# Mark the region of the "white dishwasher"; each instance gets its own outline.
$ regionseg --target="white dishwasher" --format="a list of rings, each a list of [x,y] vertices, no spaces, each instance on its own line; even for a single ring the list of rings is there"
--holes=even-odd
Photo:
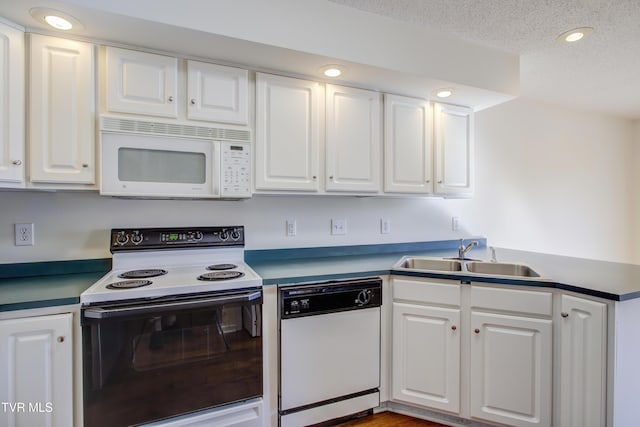
[[[380,365],[380,308],[382,301],[382,280],[378,278],[337,281],[280,288],[280,399],[279,403],[280,425],[284,427],[296,427],[313,425],[333,420],[342,420],[368,412],[379,405]]]

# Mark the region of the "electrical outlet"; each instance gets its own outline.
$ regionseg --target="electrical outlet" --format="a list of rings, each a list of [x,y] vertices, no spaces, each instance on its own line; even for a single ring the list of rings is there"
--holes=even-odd
[[[297,229],[296,220],[293,220],[289,219],[291,220],[286,220],[286,234],[289,238],[290,237],[296,236],[297,232]]]
[[[346,219],[332,219],[331,222],[331,234],[334,235],[346,235],[347,233],[347,223]]]
[[[390,222],[388,219],[384,219],[384,218],[380,220],[380,233],[383,234],[388,234],[391,232],[390,227]]]
[[[34,246],[34,223],[16,223],[15,226],[15,246]]]

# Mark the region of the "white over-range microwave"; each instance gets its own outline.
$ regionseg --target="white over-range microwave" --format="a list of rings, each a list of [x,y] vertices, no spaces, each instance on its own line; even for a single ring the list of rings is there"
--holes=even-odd
[[[102,116],[101,121],[101,180],[100,193],[104,195],[126,197],[165,198],[205,198],[237,199],[251,197],[251,158],[250,131],[242,130],[151,122]]]

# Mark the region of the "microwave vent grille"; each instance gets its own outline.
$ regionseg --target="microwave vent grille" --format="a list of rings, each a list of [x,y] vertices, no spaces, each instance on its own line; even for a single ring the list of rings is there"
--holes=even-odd
[[[145,121],[108,117],[101,117],[101,129],[105,131],[127,132],[158,135],[163,136],[182,137],[231,141],[244,142],[251,142],[251,132],[246,130],[199,126]]]

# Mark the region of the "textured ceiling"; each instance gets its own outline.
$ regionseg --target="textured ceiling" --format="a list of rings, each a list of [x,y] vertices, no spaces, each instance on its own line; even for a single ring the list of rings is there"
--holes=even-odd
[[[640,0],[328,0],[336,3],[409,23],[432,28],[468,41],[519,54],[521,58],[521,95],[558,104],[598,111],[629,118],[640,119]],[[556,41],[558,35],[568,30],[584,26],[593,27],[594,31],[589,38],[574,44],[563,44]]]

